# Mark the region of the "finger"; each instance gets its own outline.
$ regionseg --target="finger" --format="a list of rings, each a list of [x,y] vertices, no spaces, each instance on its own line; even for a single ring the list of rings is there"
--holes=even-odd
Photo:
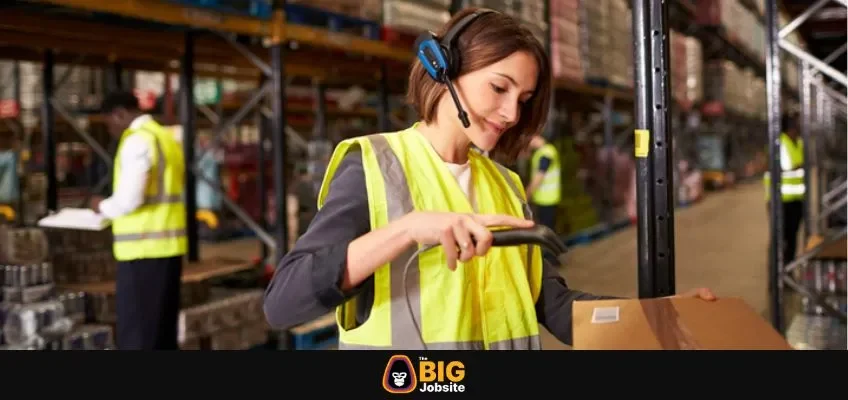
[[[534,226],[534,221],[507,215],[493,214],[476,214],[474,216],[475,220],[487,227],[500,226],[508,226],[518,228],[528,228]]]
[[[473,237],[476,244],[474,249],[477,256],[484,256],[490,249],[493,241],[493,237],[492,233],[489,229],[472,218],[466,221],[466,227]]]
[[[705,300],[711,301],[716,299],[716,297],[714,293],[709,289],[705,288],[702,288],[698,290],[698,297]]]
[[[441,246],[445,255],[448,268],[452,271],[456,270],[457,250],[457,246],[455,238],[454,238],[452,229],[448,229],[443,232],[441,239]]]
[[[464,221],[453,225],[453,234],[456,241],[456,244],[459,248],[459,260],[466,262],[472,258],[474,254],[474,250],[472,246],[473,242],[472,243],[471,235],[466,227]]]

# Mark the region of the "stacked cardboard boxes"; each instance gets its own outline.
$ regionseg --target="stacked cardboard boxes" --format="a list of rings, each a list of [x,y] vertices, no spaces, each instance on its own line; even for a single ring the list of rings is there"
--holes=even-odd
[[[595,0],[580,2],[580,30],[582,65],[586,81],[608,82],[610,75],[610,69],[607,61],[613,58],[609,55],[612,49],[610,34],[609,4],[611,0]]]
[[[558,79],[580,82],[584,81],[581,46],[579,0],[562,0],[556,1],[552,0],[550,5],[551,19],[551,47],[553,76]]]
[[[670,54],[669,61],[671,93],[673,99],[685,109],[688,109],[690,104],[686,100],[686,91],[687,87],[686,83],[687,75],[687,54],[686,49],[685,36],[674,30],[670,30],[669,41]]]
[[[511,16],[519,20],[541,43],[547,45],[549,33],[549,28],[545,14],[546,0],[465,0],[462,4],[463,7],[481,7],[495,10]]]
[[[633,45],[631,25],[632,15],[626,0],[608,0],[608,40],[609,46],[606,55],[605,66],[609,83],[621,87],[632,87],[632,63]]]
[[[436,32],[445,23],[450,19],[450,0],[383,0],[382,11],[382,22],[384,27],[406,32],[417,33],[428,31]]]
[[[703,99],[703,53],[701,41],[694,37],[685,37],[684,41],[685,51],[685,87],[686,85],[684,100],[690,104],[699,104]]]

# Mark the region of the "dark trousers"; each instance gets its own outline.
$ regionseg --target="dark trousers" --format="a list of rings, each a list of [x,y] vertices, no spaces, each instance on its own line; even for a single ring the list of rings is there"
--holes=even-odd
[[[535,205],[533,206],[535,217],[536,222],[545,226],[556,232],[557,205]]]
[[[795,259],[797,246],[797,238],[801,223],[803,219],[804,207],[803,201],[783,202],[783,216],[784,220],[783,229],[783,240],[784,244],[783,253],[784,265]]]
[[[180,288],[182,268],[182,256],[169,258],[145,259],[118,262],[117,268],[116,299],[117,325],[116,341],[119,350],[178,350],[178,318],[180,307]]]

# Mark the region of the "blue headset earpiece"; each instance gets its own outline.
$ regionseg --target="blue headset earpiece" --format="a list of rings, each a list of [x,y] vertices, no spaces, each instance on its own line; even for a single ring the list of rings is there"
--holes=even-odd
[[[420,35],[416,41],[415,46],[417,56],[430,77],[439,82],[444,83],[445,78],[449,65],[444,50],[436,36],[431,32],[427,32]]]
[[[455,78],[461,69],[461,56],[455,45],[456,37],[472,22],[483,15],[497,11],[486,9],[480,9],[464,17],[459,21],[440,39],[433,32],[425,32],[418,37],[414,46],[417,57],[430,77],[440,83],[446,84],[459,112],[459,117],[465,127],[469,127],[470,123],[450,80]]]

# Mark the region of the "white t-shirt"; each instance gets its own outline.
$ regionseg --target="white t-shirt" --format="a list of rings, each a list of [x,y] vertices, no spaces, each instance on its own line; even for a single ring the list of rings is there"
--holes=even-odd
[[[463,164],[457,164],[445,162],[447,167],[457,180],[460,187],[473,206],[475,200],[471,197],[473,193],[471,190],[471,184],[472,170],[470,164],[470,160]]]

